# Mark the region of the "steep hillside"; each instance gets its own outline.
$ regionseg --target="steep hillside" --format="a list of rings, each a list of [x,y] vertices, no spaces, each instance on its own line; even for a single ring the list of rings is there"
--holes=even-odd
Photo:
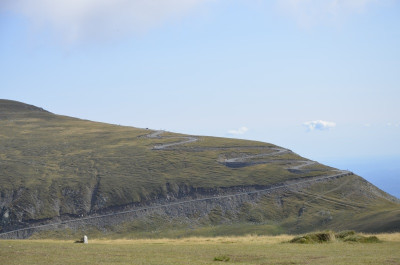
[[[106,233],[117,232],[121,234],[172,231],[208,231],[218,229],[229,234],[236,234],[244,232],[261,233],[268,226],[280,232],[301,232],[321,228],[354,229],[365,231],[385,231],[400,230],[400,205],[397,200],[352,173],[335,169],[304,158],[288,150],[268,143],[222,138],[185,135],[167,132],[105,124],[52,114],[40,108],[9,100],[0,100],[0,233],[44,224],[43,230],[86,229],[90,227]],[[24,237],[29,236],[39,229],[25,230]]]

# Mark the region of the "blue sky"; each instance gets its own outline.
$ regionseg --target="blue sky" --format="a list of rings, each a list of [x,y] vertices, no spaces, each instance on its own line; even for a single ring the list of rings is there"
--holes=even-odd
[[[0,97],[21,101],[42,107],[55,113],[110,123],[188,133],[259,140],[284,146],[306,157],[360,173],[379,186],[391,183],[385,190],[400,197],[400,118],[400,2],[393,0],[270,0],[151,0],[66,0],[52,1],[4,0],[0,5]]]

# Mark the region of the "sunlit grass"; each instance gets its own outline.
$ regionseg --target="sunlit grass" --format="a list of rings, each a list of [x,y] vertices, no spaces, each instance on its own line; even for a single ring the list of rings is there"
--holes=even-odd
[[[116,240],[89,240],[89,244],[75,244],[71,241],[43,240],[6,240],[0,241],[0,259],[10,265],[19,264],[151,264],[194,264],[219,264],[218,259],[227,259],[226,263],[239,264],[336,264],[400,264],[400,233],[394,234],[381,234],[375,235],[385,242],[374,244],[336,242],[328,244],[301,245],[285,243],[294,237],[290,235],[269,236],[218,237],[212,238],[193,237],[180,239],[142,239],[126,240],[122,239]]]

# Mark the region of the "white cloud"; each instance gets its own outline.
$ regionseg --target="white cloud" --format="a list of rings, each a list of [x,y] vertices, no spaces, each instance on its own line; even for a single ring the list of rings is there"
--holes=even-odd
[[[310,131],[317,130],[327,130],[332,128],[336,126],[336,123],[327,121],[320,120],[316,120],[314,121],[304,122],[303,125],[304,126]]]
[[[361,12],[373,3],[383,2],[387,2],[388,0],[379,1],[375,0],[277,0],[279,6],[283,11],[294,17],[301,27],[309,27],[327,20],[332,19],[334,20],[353,13],[357,12]]]
[[[235,130],[229,130],[228,133],[232,135],[242,135],[248,131],[248,128],[246,127],[240,127],[239,129]]]
[[[168,20],[176,18],[186,14],[199,5],[213,0],[33,0],[0,0],[0,11],[9,10],[26,16],[31,19],[35,26],[40,27],[49,28],[53,30],[65,40],[72,42],[84,39],[99,38],[108,38],[111,36],[125,34],[131,32],[139,32],[158,25]]]

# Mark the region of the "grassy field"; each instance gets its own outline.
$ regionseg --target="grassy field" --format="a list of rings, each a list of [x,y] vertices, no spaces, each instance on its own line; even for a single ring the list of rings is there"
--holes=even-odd
[[[293,236],[284,235],[280,236],[260,236],[201,238],[169,239],[108,240],[89,240],[89,244],[75,244],[71,241],[33,240],[8,240],[0,241],[0,259],[10,265],[15,264],[147,264],[225,264],[329,264],[400,264],[400,233],[393,234],[380,234],[376,235],[384,242],[367,244],[338,242],[322,244],[304,245],[287,243]]]

